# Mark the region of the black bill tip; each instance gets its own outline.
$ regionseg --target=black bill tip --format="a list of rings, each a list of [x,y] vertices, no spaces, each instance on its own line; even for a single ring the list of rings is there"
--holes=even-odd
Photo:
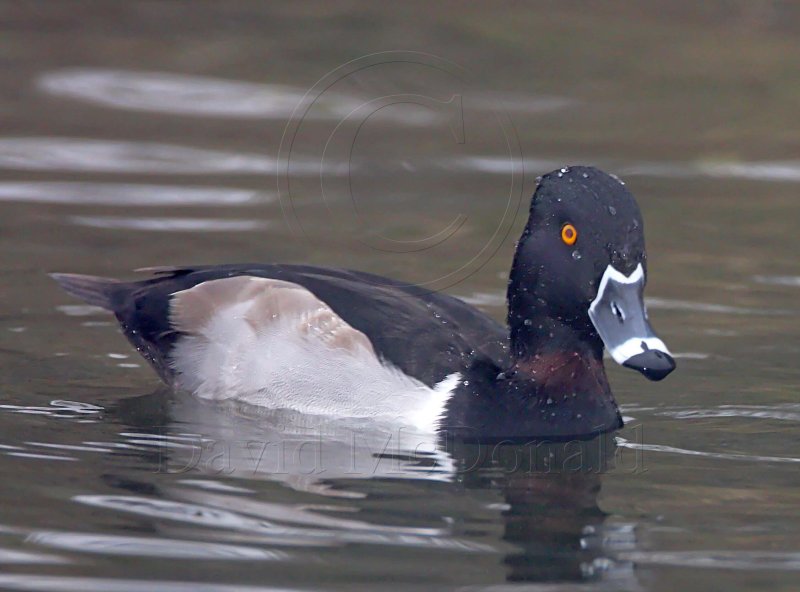
[[[624,362],[623,366],[639,371],[648,379],[654,381],[660,381],[672,372],[676,368],[676,364],[673,358],[668,354],[659,350],[654,349],[650,349],[639,354],[634,355]]]

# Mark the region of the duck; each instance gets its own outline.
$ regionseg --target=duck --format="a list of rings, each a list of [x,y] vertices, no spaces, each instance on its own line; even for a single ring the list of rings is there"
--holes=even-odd
[[[212,401],[233,400],[256,406],[338,418],[378,419],[468,439],[564,439],[589,437],[619,429],[624,424],[605,371],[604,356],[657,382],[676,369],[674,358],[650,324],[644,300],[647,269],[643,219],[635,198],[619,178],[590,166],[569,166],[539,177],[526,224],[516,245],[507,286],[507,326],[455,296],[367,272],[298,264],[269,263],[147,268],[148,278],[134,281],[65,273],[50,274],[68,294],[113,312],[125,336],[169,387]]]

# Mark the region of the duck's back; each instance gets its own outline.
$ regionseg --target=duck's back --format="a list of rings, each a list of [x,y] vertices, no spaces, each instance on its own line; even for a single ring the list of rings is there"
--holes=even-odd
[[[270,341],[282,356],[291,348],[288,325],[276,322],[296,312],[300,325],[315,333],[319,340],[333,340],[334,349],[350,349],[368,357],[359,347],[371,349],[373,357],[394,367],[404,374],[431,388],[448,376],[469,366],[476,357],[490,360],[503,367],[507,355],[506,330],[493,320],[457,298],[368,273],[310,266],[273,264],[240,264],[235,265],[153,269],[155,276],[141,281],[128,282],[65,274],[54,276],[68,292],[114,312],[129,339],[168,384],[174,381],[176,370],[186,372],[185,368],[176,368],[176,352],[190,350],[186,337],[198,332],[200,324],[214,322],[214,332],[204,330],[209,339],[233,341],[245,352],[248,346],[240,339],[244,327]],[[321,356],[324,352],[314,350],[305,354]],[[235,324],[245,318],[246,326]]]

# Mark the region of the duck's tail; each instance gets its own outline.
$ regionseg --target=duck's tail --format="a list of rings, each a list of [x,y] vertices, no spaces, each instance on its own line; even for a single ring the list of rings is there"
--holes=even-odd
[[[121,282],[115,279],[88,275],[61,273],[51,273],[50,276],[69,294],[83,300],[89,304],[101,307],[105,309],[113,311],[112,297],[116,289]]]

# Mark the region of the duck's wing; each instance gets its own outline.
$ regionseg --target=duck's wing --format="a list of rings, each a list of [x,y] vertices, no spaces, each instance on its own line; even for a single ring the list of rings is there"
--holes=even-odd
[[[166,382],[173,383],[174,373],[170,361],[178,336],[185,334],[175,316],[175,295],[207,282],[216,281],[218,299],[212,306],[222,306],[230,299],[241,298],[235,282],[227,283],[225,279],[246,276],[279,280],[305,289],[283,294],[290,300],[308,292],[327,306],[350,328],[366,336],[377,355],[410,376],[431,387],[453,372],[467,367],[476,357],[487,358],[503,367],[507,354],[507,337],[505,328],[476,309],[451,296],[375,275],[361,272],[309,266],[270,264],[242,264],[235,265],[155,269],[156,276],[137,282],[122,282],[105,278],[67,274],[52,274],[66,291],[88,302],[113,311],[130,341]],[[209,307],[197,306],[196,311],[208,314]]]

